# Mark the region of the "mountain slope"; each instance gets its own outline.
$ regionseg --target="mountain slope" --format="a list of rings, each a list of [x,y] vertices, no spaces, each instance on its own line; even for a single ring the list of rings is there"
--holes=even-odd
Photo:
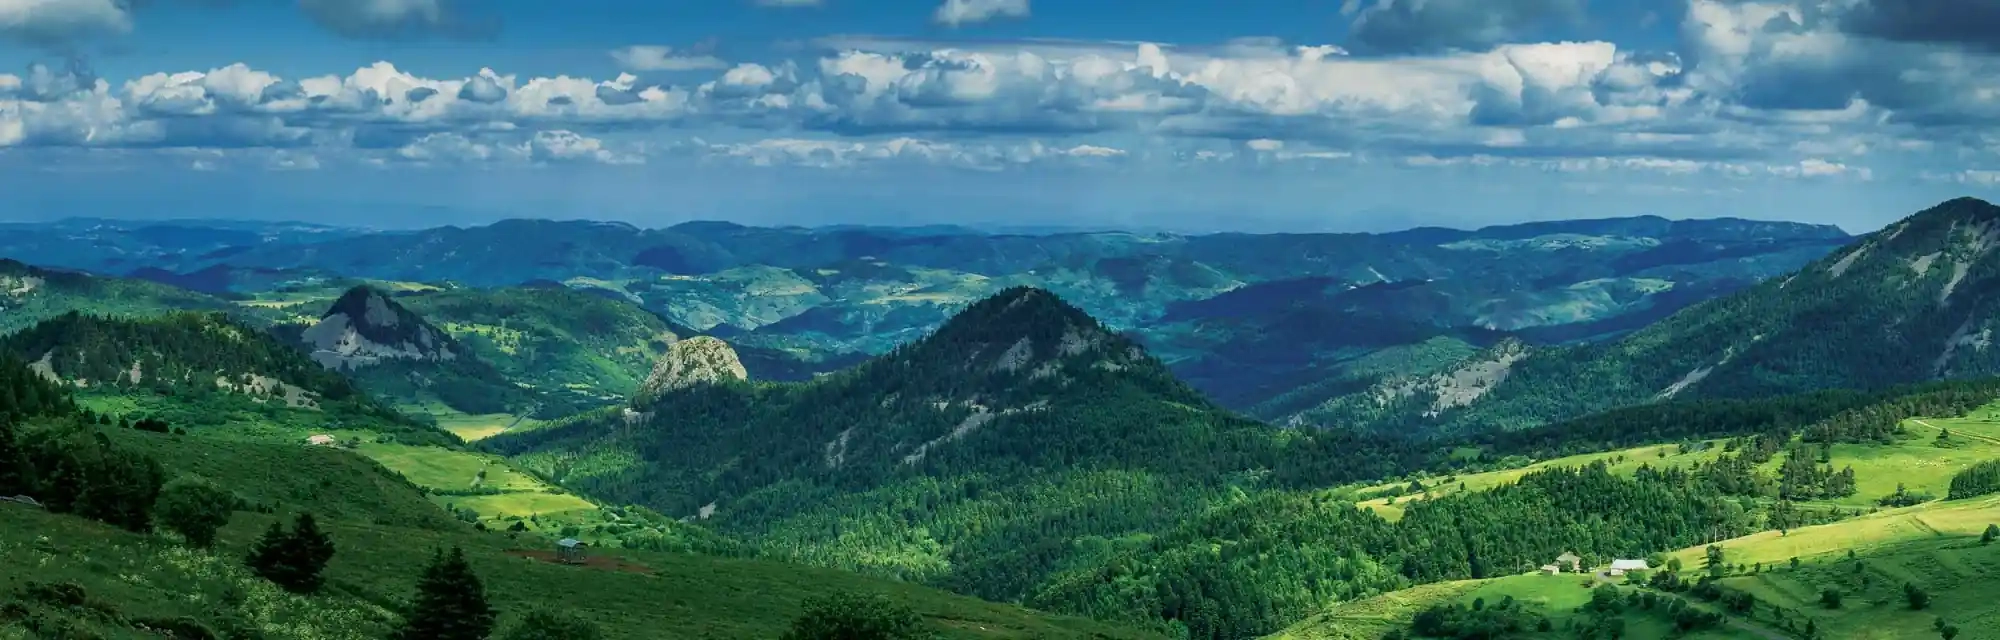
[[[38,442],[57,433],[156,465],[169,477],[200,477],[224,488],[238,502],[214,549],[191,549],[170,534],[127,531],[74,515],[0,500],[0,637],[159,638],[163,629],[186,630],[163,637],[190,638],[251,637],[357,640],[387,637],[432,552],[460,546],[483,584],[485,598],[497,609],[504,629],[535,608],[579,614],[603,629],[605,638],[767,638],[780,636],[808,598],[828,592],[879,594],[912,607],[942,640],[1057,638],[1137,640],[1158,637],[1105,624],[1049,615],[835,571],[761,561],[595,547],[583,567],[549,562],[553,544],[539,536],[477,530],[446,513],[416,485],[349,451],[333,448],[161,434],[80,424],[57,410],[21,423],[0,422],[0,442]],[[248,572],[242,561],[268,525],[290,522],[300,512],[310,512],[334,546],[325,587],[312,596],[291,595]],[[0,383],[27,379],[26,368],[17,363],[0,363]],[[56,481],[79,482],[79,477],[63,473]]]
[[[586,407],[618,402],[635,392],[657,358],[690,333],[631,303],[553,284],[490,289],[451,288],[400,295],[394,300],[449,333],[470,355],[491,364],[510,379],[527,384],[549,396],[552,402],[566,399],[571,406]]]
[[[33,325],[41,321],[75,311],[96,315],[143,316],[178,310],[226,310],[234,308],[228,302],[210,296],[147,281],[101,277],[83,273],[34,267],[12,260],[0,259],[0,334],[10,333]]]
[[[75,388],[93,403],[108,401],[186,426],[206,426],[237,422],[236,415],[256,416],[250,421],[345,424],[351,428],[366,424],[385,431],[404,433],[410,441],[436,441],[443,435],[415,424],[370,398],[343,376],[323,369],[305,354],[272,335],[216,313],[179,312],[145,318],[104,318],[72,312],[0,339],[0,350],[25,362],[42,377]]]
[[[1431,378],[1390,381],[1365,392],[1346,396],[1298,415],[1303,422],[1394,430],[1472,431],[1521,428],[1608,408],[1677,397],[1751,397],[1827,388],[1876,388],[1902,383],[2000,373],[2000,350],[1989,349],[2000,303],[2000,206],[1964,197],[1938,205],[1898,222],[1794,273],[1688,309],[1615,342],[1572,348],[1535,348],[1507,342]]]
[[[607,501],[645,504],[665,513],[703,519],[718,530],[798,560],[933,583],[992,598],[1017,598],[1073,555],[1087,552],[1081,541],[1114,539],[1163,526],[1242,485],[1273,475],[1316,481],[1334,473],[1367,473],[1371,461],[1338,461],[1314,434],[1285,434],[1220,410],[1178,381],[1142,349],[1046,291],[1018,287],[973,304],[929,337],[850,370],[795,384],[725,382],[687,387],[638,404],[635,409],[481,442],[568,486]]]
[[[451,336],[376,288],[358,285],[338,298],[315,324],[298,330],[297,338],[315,360],[327,369],[350,375],[362,387],[387,401],[421,405],[435,401],[463,413],[478,414],[533,411],[538,404],[536,394],[522,389]]]

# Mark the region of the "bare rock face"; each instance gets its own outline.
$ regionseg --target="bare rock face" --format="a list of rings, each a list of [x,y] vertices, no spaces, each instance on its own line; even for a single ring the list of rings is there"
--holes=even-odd
[[[315,361],[330,369],[347,370],[362,368],[387,360],[449,361],[458,357],[448,336],[375,289],[357,286],[342,296],[317,323],[300,334]]]
[[[734,350],[728,343],[710,336],[697,336],[676,342],[656,363],[649,377],[642,385],[635,399],[638,404],[645,404],[664,394],[702,384],[748,379],[747,371]]]

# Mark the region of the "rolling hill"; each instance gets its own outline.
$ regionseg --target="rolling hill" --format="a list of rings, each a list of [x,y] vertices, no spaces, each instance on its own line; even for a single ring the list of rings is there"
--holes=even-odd
[[[506,628],[535,608],[570,612],[597,625],[607,638],[714,638],[777,637],[799,613],[804,599],[828,592],[881,594],[915,609],[927,626],[947,639],[1112,638],[1137,640],[1157,636],[1073,618],[1057,617],[846,573],[760,561],[611,548],[594,550],[584,566],[551,563],[547,537],[477,529],[448,515],[412,483],[349,451],[333,448],[155,433],[82,424],[59,405],[8,405],[35,416],[0,424],[0,442],[45,453],[52,441],[154,469],[151,480],[200,477],[224,488],[236,506],[213,549],[196,548],[177,536],[116,515],[124,527],[104,523],[113,514],[76,509],[42,491],[67,483],[105,483],[110,477],[61,475],[28,491],[50,507],[0,500],[0,635],[11,637],[304,637],[347,639],[382,638],[396,621],[427,557],[440,547],[461,546]],[[242,561],[264,527],[309,510],[335,548],[325,586],[312,596],[289,593],[250,573]],[[32,380],[26,368],[15,362],[0,381]]]
[[[146,281],[93,276],[89,274],[30,266],[13,260],[0,259],[0,335],[24,329],[44,320],[78,311],[96,315],[141,316],[184,310],[230,310],[235,308],[227,302],[214,297]]]
[[[471,355],[494,366],[509,379],[529,385],[554,401],[572,395],[571,406],[588,407],[621,401],[635,392],[657,359],[675,343],[694,334],[689,328],[677,327],[631,303],[552,283],[543,285],[494,289],[451,288],[408,293],[394,300],[451,335]]]
[[[357,286],[333,302],[315,324],[301,328],[295,326],[284,332],[304,347],[314,361],[328,369],[354,378],[361,387],[385,401],[411,406],[438,404],[466,414],[532,414],[542,405],[541,394],[515,383],[446,331],[435,326],[382,291],[368,286]]]
[[[1755,397],[1831,388],[1867,389],[1946,378],[2000,374],[2000,353],[1988,348],[2000,267],[1991,250],[2000,243],[2000,206],[1962,197],[1906,218],[1794,273],[1721,298],[1698,304],[1618,340],[1570,348],[1540,348],[1509,340],[1428,376],[1404,376],[1294,414],[1298,422],[1415,433],[1464,432],[1524,428],[1610,408],[1673,398]]]
[[[1370,465],[1345,463],[1312,454],[1336,449],[1308,434],[1286,434],[1224,412],[1178,381],[1142,349],[1046,291],[1019,287],[973,304],[928,337],[864,364],[805,383],[712,382],[645,398],[630,409],[482,441],[483,445],[588,496],[691,518],[785,558],[935,584],[991,598],[1017,599],[1057,567],[1091,551],[1091,546],[1164,526],[1231,492],[1231,485],[1255,485],[1274,468],[1290,478],[1365,472]]]
[[[227,227],[203,233],[182,222],[161,230],[142,223],[22,225],[23,236],[88,238],[63,252],[0,242],[0,252],[67,267],[122,274],[146,269],[168,281],[268,298],[244,287],[280,287],[283,274],[323,273],[377,281],[453,282],[483,289],[547,280],[640,304],[672,321],[732,341],[759,379],[804,379],[918,339],[970,304],[1012,286],[1035,286],[1057,293],[1115,328],[1131,331],[1198,388],[1232,407],[1279,418],[1394,374],[1436,373],[1435,364],[1488,344],[1458,334],[1512,330],[1531,343],[1560,343],[1617,336],[1677,309],[1791,271],[1851,239],[1833,227],[1723,219],[1678,221],[1646,217],[1525,224],[1473,230],[1420,229],[1388,234],[1146,234],[1117,232],[1004,234],[945,227],[758,228],[710,221],[649,230],[611,223],[511,220],[484,226],[400,232]],[[1415,285],[1397,296],[1380,296],[1358,313],[1437,334],[1441,340],[1356,346],[1317,327],[1348,321],[1356,295],[1329,307],[1309,295],[1287,298],[1281,292],[1314,281],[1340,288],[1389,283]],[[1275,293],[1278,304],[1254,305],[1268,315],[1221,318],[1181,315],[1179,306],[1214,299],[1217,306]],[[1264,345],[1294,342],[1308,346],[1282,362],[1263,362]]]

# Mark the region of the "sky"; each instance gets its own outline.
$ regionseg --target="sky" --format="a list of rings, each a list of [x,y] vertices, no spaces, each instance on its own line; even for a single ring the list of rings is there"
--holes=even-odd
[[[515,217],[616,220],[657,227],[700,218],[756,224],[934,224],[1104,227],[1176,231],[1363,231],[1638,215],[1800,220],[1865,232],[1953,196],[2000,197],[2000,0],[325,0],[0,0],[0,219],[226,217],[392,227],[474,224]]]

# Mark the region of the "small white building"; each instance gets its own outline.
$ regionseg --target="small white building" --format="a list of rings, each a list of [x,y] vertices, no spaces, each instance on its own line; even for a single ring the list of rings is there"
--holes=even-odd
[[[307,438],[307,444],[315,446],[332,446],[336,444],[336,437],[329,435],[319,434],[321,435],[313,435]]]
[[[1626,572],[1633,571],[1641,571],[1650,569],[1648,563],[1642,559],[1617,559],[1612,562],[1611,567],[1612,575],[1622,575]]]
[[[1540,567],[1540,572],[1545,575],[1559,575],[1563,570],[1556,564],[1547,564]]]

